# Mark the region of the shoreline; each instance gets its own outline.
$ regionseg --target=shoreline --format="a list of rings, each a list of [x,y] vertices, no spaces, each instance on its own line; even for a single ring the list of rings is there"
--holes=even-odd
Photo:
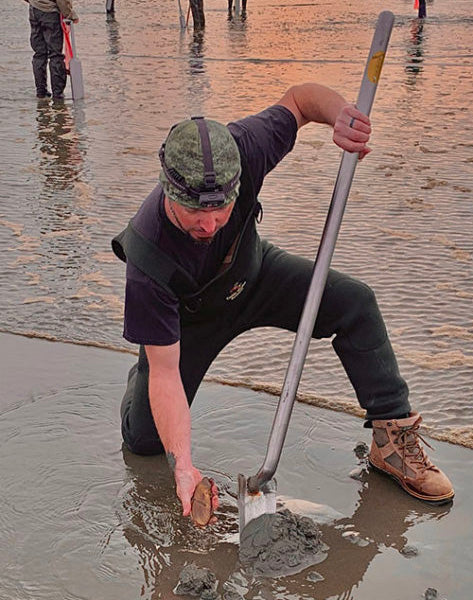
[[[101,349],[123,354],[138,356],[138,350],[90,340],[67,340],[54,335],[40,332],[30,331],[7,330],[6,328],[0,328],[0,334],[20,336],[25,338],[42,340],[57,343]],[[313,393],[302,392],[298,391],[296,398],[297,402],[308,405],[350,415],[360,419],[364,419],[364,412],[355,400],[326,398]],[[459,428],[447,428],[443,431],[436,431],[435,427],[422,423],[423,434],[434,440],[449,443],[453,445],[473,449],[473,431]],[[232,381],[217,376],[209,375],[204,378],[203,382],[267,393],[278,398],[281,393],[281,388],[265,382],[249,381]]]

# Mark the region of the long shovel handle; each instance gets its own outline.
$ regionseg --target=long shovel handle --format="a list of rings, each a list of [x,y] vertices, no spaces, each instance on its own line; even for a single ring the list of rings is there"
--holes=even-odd
[[[296,335],[291,356],[272,428],[264,462],[257,474],[248,478],[247,486],[250,493],[257,493],[273,476],[277,467],[286,435],[293,406],[325,285],[329,269],[358,158],[358,154],[344,151],[342,157],[329,209],[317,255],[310,285]],[[364,73],[356,105],[359,110],[368,116],[372,106],[394,21],[394,15],[389,11],[383,11],[379,15]]]
[[[64,23],[69,26],[69,32],[65,33],[68,37],[71,49],[72,54],[71,58],[76,58],[76,50],[75,37],[74,24],[72,20],[70,19],[64,19]]]
[[[180,27],[181,29],[185,29],[186,27],[186,22],[184,17],[180,0],[178,0],[178,5],[179,17]]]
[[[74,25],[73,21],[70,21],[70,34],[71,44],[72,48],[73,58],[77,58],[76,46],[75,35]]]

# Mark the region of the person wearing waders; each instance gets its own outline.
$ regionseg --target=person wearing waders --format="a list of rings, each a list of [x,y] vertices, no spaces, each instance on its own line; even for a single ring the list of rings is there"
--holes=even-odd
[[[71,20],[75,23],[79,23],[79,18],[73,9],[71,0],[25,0],[29,5],[29,18],[31,30],[30,41],[34,53],[32,62],[37,98],[42,99],[52,96],[47,87],[47,67],[49,59],[49,68],[53,100],[63,100],[67,77],[63,51],[64,40],[60,17]]]
[[[158,182],[125,229],[112,242],[113,251],[126,263],[124,338],[140,345],[138,362],[130,369],[126,391],[121,406],[123,441],[132,453],[144,455],[167,454],[184,514],[190,514],[192,495],[203,474],[192,463],[190,406],[205,373],[220,351],[240,334],[254,328],[272,326],[296,332],[313,270],[313,261],[289,253],[258,236],[256,225],[263,213],[258,198],[265,176],[293,149],[299,128],[310,122],[332,125],[334,143],[344,150],[358,153],[360,159],[370,152],[371,120],[335,91],[313,82],[290,87],[278,102],[259,113],[225,125],[209,119],[194,118],[174,124],[160,150],[161,169]],[[455,495],[448,477],[430,461],[423,448],[419,433],[420,415],[411,408],[408,398],[408,387],[400,372],[374,293],[366,284],[331,268],[313,332],[313,338],[332,338],[332,345],[349,377],[373,434],[369,460],[372,466],[393,477],[408,494],[431,503],[449,502]],[[218,505],[216,484],[212,488],[213,507]]]

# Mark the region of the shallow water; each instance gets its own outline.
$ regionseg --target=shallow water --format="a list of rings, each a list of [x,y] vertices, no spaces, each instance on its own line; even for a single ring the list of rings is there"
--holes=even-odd
[[[82,63],[87,96],[84,101],[56,106],[34,98],[28,39],[27,6],[16,0],[7,0],[0,27],[1,81],[0,105],[3,160],[0,169],[0,242],[2,249],[0,329],[135,350],[121,337],[124,282],[124,268],[110,252],[110,238],[122,229],[157,181],[157,150],[171,123],[198,112],[225,121],[259,110],[277,100],[289,84],[314,79],[340,89],[348,99],[355,100],[378,11],[372,2],[255,2],[250,4],[246,21],[227,19],[226,2],[206,1],[207,28],[204,34],[180,33],[176,4],[168,0],[155,4],[138,0],[117,4],[115,17],[105,15],[104,2],[75,0],[81,20],[76,29],[78,53]],[[428,3],[428,19],[419,23],[411,1],[384,3],[382,8],[394,10],[396,20],[373,112],[373,153],[358,167],[332,265],[364,280],[375,287],[403,373],[410,385],[413,405],[421,410],[434,436],[473,447],[472,394],[473,356],[473,241],[471,109],[472,99],[472,20],[469,1]],[[341,157],[326,127],[308,126],[301,131],[295,150],[268,178],[261,194],[265,212],[260,232],[287,249],[314,258]],[[292,336],[281,331],[265,330],[245,334],[224,351],[212,367],[209,376],[243,385],[273,386],[278,394],[291,350]],[[300,387],[306,401],[358,412],[353,392],[328,341],[312,343]]]
[[[0,342],[10,350],[0,364],[3,397],[0,406],[0,599],[5,600],[171,600],[182,568],[190,562],[210,569],[219,580],[219,592],[238,591],[247,600],[370,600],[380,598],[380,588],[383,600],[418,600],[429,586],[439,590],[439,599],[468,600],[471,593],[473,549],[471,450],[438,441],[436,462],[451,475],[457,493],[453,506],[429,506],[406,495],[387,478],[364,470],[359,480],[348,475],[361,464],[354,451],[356,440],[369,441],[369,432],[360,428],[359,420],[341,413],[334,423],[332,411],[296,404],[277,474],[277,490],[285,506],[297,514],[313,516],[320,525],[323,543],[328,546],[326,559],[300,573],[281,578],[256,578],[238,562],[238,519],[236,495],[238,473],[253,474],[262,461],[275,406],[274,397],[244,389],[204,383],[193,405],[193,455],[195,464],[218,483],[220,494],[217,524],[205,530],[193,527],[188,518],[182,518],[165,458],[135,456],[121,448],[118,406],[123,387],[119,377],[134,360],[130,355],[0,333]]]

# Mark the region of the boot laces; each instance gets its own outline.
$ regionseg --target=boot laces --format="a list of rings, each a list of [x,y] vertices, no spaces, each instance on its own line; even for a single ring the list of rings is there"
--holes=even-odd
[[[432,446],[427,442],[419,432],[420,422],[420,418],[412,425],[400,427],[395,440],[396,445],[402,450],[402,456],[403,476],[407,477],[406,457],[411,463],[415,463],[420,473],[436,467],[431,463],[422,446],[421,441],[432,450],[434,450]]]

